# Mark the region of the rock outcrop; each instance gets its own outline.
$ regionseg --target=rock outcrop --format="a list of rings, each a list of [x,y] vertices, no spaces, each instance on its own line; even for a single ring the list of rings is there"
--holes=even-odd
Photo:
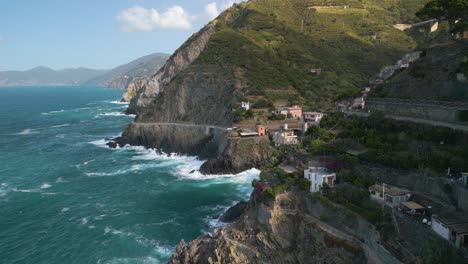
[[[145,86],[138,93],[134,100],[132,100],[128,111],[133,112],[142,107],[146,106],[164,89],[165,85],[169,84],[173,78],[177,76],[180,72],[186,68],[195,60],[196,60],[201,53],[205,48],[210,38],[215,32],[213,24],[209,24],[197,33],[192,36],[189,40],[172,55],[166,63],[153,77],[149,79]]]
[[[201,167],[200,171],[205,174],[221,174],[236,173],[253,168],[260,168],[266,165],[275,154],[275,151],[271,144],[270,140],[266,137],[250,138],[230,138],[224,151],[218,158],[206,161]]]
[[[342,208],[302,191],[292,191],[276,197],[276,200],[263,201],[252,198],[249,207],[238,221],[225,228],[215,230],[213,235],[206,234],[187,244],[183,240],[178,246],[169,263],[173,264],[218,263],[269,263],[273,264],[298,263],[400,263],[378,243],[380,236],[373,226],[358,216]],[[323,221],[319,219],[328,219]]]
[[[177,124],[172,123],[132,123],[126,129],[122,136],[114,140],[122,147],[127,144],[159,149],[167,153],[182,153],[208,159],[216,158],[225,148],[227,144],[226,130],[218,127],[203,125]]]
[[[144,86],[145,82],[144,80],[138,80],[136,81],[131,83],[126,86],[127,87],[122,97],[122,102],[130,102],[133,97],[135,97],[138,92]]]

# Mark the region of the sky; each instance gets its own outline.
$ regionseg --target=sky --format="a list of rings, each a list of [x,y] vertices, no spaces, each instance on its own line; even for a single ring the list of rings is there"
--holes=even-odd
[[[0,71],[13,70],[27,70],[40,65],[57,69],[84,67],[99,69],[109,69],[146,55],[157,52],[167,53],[171,54],[189,37],[218,15],[223,10],[240,0],[0,0]]]

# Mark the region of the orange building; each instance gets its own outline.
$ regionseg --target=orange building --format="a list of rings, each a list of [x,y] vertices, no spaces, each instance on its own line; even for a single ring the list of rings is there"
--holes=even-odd
[[[256,126],[257,130],[258,136],[265,136],[266,134],[266,127],[263,125],[258,125]]]

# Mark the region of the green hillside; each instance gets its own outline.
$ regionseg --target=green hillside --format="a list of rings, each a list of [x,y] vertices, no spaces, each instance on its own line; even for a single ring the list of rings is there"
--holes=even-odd
[[[203,65],[227,65],[236,67],[242,74],[247,84],[241,94],[248,96],[264,97],[272,100],[287,100],[290,104],[299,103],[311,109],[328,109],[333,106],[336,97],[353,89],[361,88],[369,77],[378,72],[381,66],[391,64],[402,55],[415,47],[415,42],[404,33],[391,27],[397,23],[402,23],[402,16],[410,19],[408,14],[420,8],[427,0],[403,1],[393,0],[305,1],[301,0],[254,0],[234,6],[224,13],[215,21],[217,30],[205,50],[195,63]],[[322,69],[320,76],[309,72],[313,67]],[[336,7],[319,8],[325,4]]]

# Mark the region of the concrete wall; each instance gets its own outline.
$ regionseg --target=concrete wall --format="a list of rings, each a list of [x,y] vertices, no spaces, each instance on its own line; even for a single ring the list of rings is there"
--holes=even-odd
[[[404,100],[397,100],[397,99],[385,101],[385,100],[369,98],[366,103],[366,109],[372,111],[381,111],[387,114],[423,119],[441,122],[455,123],[459,123],[459,113],[462,108],[426,103],[419,103],[416,101],[413,102]]]
[[[442,237],[447,240],[449,240],[449,231],[448,227],[444,227],[441,222],[433,218],[432,219],[431,224],[432,228],[436,233]]]

